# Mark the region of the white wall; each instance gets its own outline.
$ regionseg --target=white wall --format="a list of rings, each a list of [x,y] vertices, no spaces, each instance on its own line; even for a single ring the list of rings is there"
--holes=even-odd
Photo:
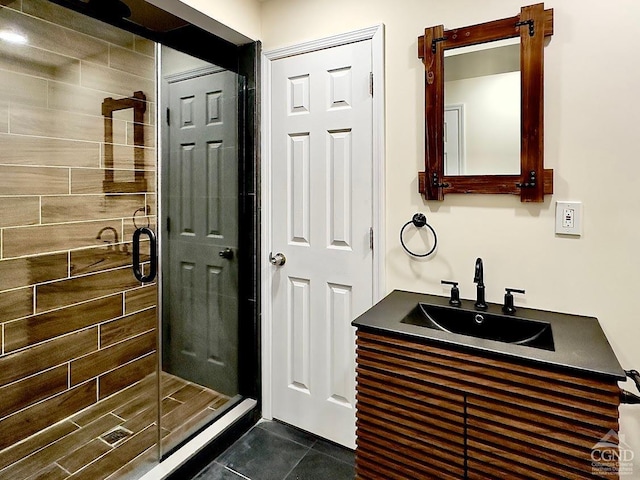
[[[424,68],[417,56],[417,39],[425,27],[442,23],[449,28],[515,15],[524,3],[520,0],[495,0],[487,3],[474,0],[405,0],[393,2],[388,0],[269,0],[262,5],[262,47],[267,50],[381,23],[386,24],[387,232],[387,289],[402,288],[446,295],[440,279],[459,280],[463,297],[474,297],[473,266],[476,256],[484,258],[488,301],[501,302],[505,287],[526,288],[527,294],[516,303],[532,307],[598,316],[624,368],[640,368],[640,238],[640,197],[637,193],[640,176],[640,136],[638,132],[640,64],[635,61],[640,45],[636,20],[640,17],[640,3],[636,0],[616,0],[615,5],[592,1],[586,6],[583,0],[551,0],[544,5],[555,9],[555,33],[545,51],[545,159],[547,168],[555,168],[555,193],[540,204],[521,204],[517,197],[489,195],[447,195],[444,202],[424,202],[417,192],[417,170],[423,170]],[[414,261],[403,253],[397,239],[399,228],[417,211],[425,212],[440,239],[437,255],[426,261]],[[582,238],[561,238],[554,235],[554,202],[560,200],[583,201],[584,231]],[[635,476],[640,475],[640,406],[622,407],[622,430],[636,454]],[[615,28],[615,42],[607,32]]]
[[[179,0],[184,3],[235,30],[253,39],[260,38],[260,2],[256,0]]]

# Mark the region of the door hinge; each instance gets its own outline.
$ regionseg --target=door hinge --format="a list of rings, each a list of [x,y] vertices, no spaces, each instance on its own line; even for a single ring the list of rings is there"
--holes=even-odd
[[[166,228],[167,232],[170,232],[170,219],[168,216],[166,219]]]
[[[170,110],[167,106],[166,111],[166,117],[167,125],[170,126]]]
[[[371,96],[373,96],[374,80],[373,72],[370,72],[369,83],[369,92]]]
[[[370,227],[369,237],[370,243],[370,249],[373,250],[374,248],[374,232],[373,227]]]

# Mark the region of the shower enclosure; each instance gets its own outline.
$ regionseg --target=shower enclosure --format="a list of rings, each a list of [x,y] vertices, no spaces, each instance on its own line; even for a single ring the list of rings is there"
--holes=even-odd
[[[45,0],[0,0],[0,316],[2,347],[0,358],[0,478],[20,479],[139,478],[205,428],[257,393],[255,271],[255,195],[250,191],[253,157],[247,147],[247,125],[253,114],[247,103],[247,77]],[[251,221],[239,223],[240,214],[248,214]]]

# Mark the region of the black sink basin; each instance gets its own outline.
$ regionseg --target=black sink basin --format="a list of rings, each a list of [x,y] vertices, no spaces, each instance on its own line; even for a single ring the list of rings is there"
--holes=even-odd
[[[545,322],[512,316],[469,310],[462,308],[420,303],[400,322],[442,331],[447,333],[456,334],[549,350],[555,350],[551,325]]]

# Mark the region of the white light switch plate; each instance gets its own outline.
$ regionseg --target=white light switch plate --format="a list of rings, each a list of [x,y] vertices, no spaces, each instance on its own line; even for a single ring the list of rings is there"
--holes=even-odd
[[[556,225],[555,232],[556,234],[580,236],[582,233],[582,202],[556,202]]]

